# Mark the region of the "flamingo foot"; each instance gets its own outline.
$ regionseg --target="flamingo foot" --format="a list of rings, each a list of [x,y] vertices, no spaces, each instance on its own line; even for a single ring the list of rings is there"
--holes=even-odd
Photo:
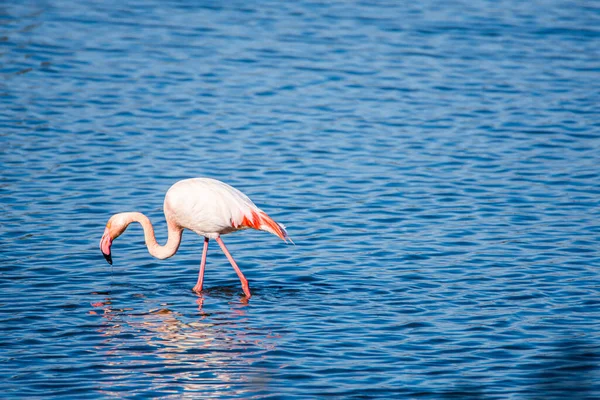
[[[192,291],[198,294],[202,294],[201,293],[203,289],[202,290],[202,285],[198,285],[198,284],[193,287]]]
[[[242,288],[247,299],[249,299],[251,298],[251,294],[247,280],[245,283],[242,283]]]

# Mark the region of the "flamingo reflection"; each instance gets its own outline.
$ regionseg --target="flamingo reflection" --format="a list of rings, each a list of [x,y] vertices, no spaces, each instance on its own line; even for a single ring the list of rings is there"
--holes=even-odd
[[[173,386],[173,382],[179,382],[182,393],[197,396],[202,394],[219,395],[243,395],[248,391],[262,390],[268,383],[269,372],[252,368],[252,376],[248,374],[248,366],[265,359],[268,352],[275,349],[278,335],[249,328],[246,306],[237,302],[230,304],[227,311],[207,312],[204,308],[204,294],[194,299],[194,313],[190,315],[171,309],[167,304],[141,313],[131,308],[116,309],[109,293],[102,301],[93,302],[91,313],[102,316],[103,320],[99,331],[105,338],[96,351],[104,352],[107,369],[102,372],[114,376],[102,389],[104,394],[117,397],[123,393],[114,390],[115,385],[134,371],[143,373],[145,378],[150,380],[148,391],[159,391]]]

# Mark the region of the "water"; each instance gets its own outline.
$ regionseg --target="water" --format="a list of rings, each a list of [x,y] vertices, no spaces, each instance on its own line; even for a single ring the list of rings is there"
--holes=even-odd
[[[0,9],[1,218],[0,235],[0,376],[4,397],[104,398],[108,397],[235,398],[599,398],[599,347],[600,189],[600,10],[592,3],[551,1],[375,3],[248,2],[68,2],[5,4]],[[211,176],[237,186],[277,220],[287,225],[297,246],[287,246],[270,234],[246,231],[223,238],[249,280],[254,296],[246,305],[236,275],[214,241],[209,248],[204,295],[193,294],[203,240],[187,231],[177,256],[161,262],[148,256],[139,226],[133,226],[113,244],[113,267],[106,264],[97,246],[110,214],[138,209],[155,223],[159,242],[167,241],[162,208],[163,194],[176,180],[196,176]]]

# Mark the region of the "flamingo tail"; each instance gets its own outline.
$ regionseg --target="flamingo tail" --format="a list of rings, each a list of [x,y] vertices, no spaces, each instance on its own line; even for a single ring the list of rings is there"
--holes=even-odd
[[[276,222],[270,217],[262,211],[252,211],[251,218],[244,217],[241,225],[244,226],[268,232],[274,234],[287,243],[288,239],[290,243],[294,244],[290,237],[288,235],[284,225]]]
[[[260,211],[258,214],[259,229],[274,234],[287,243],[288,239],[293,245],[293,242],[290,237],[289,237],[284,225],[276,222],[265,213]]]

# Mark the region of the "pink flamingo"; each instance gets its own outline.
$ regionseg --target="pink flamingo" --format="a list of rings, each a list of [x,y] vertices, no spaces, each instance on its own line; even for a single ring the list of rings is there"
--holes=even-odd
[[[163,247],[157,243],[152,224],[144,214],[137,212],[128,212],[115,214],[108,221],[99,246],[108,263],[112,265],[111,248],[113,240],[120,236],[132,222],[139,222],[143,227],[146,245],[150,254],[159,259],[165,259],[174,255],[180,246],[183,229],[188,229],[204,237],[204,244],[198,279],[193,291],[200,293],[203,287],[204,272],[209,239],[215,239],[238,275],[247,299],[251,297],[248,282],[221,239],[222,235],[249,228],[270,232],[285,241],[290,240],[284,226],[276,222],[254,204],[248,197],[238,190],[218,180],[207,178],[195,178],[178,181],[165,194],[164,211],[168,229],[168,241]]]

